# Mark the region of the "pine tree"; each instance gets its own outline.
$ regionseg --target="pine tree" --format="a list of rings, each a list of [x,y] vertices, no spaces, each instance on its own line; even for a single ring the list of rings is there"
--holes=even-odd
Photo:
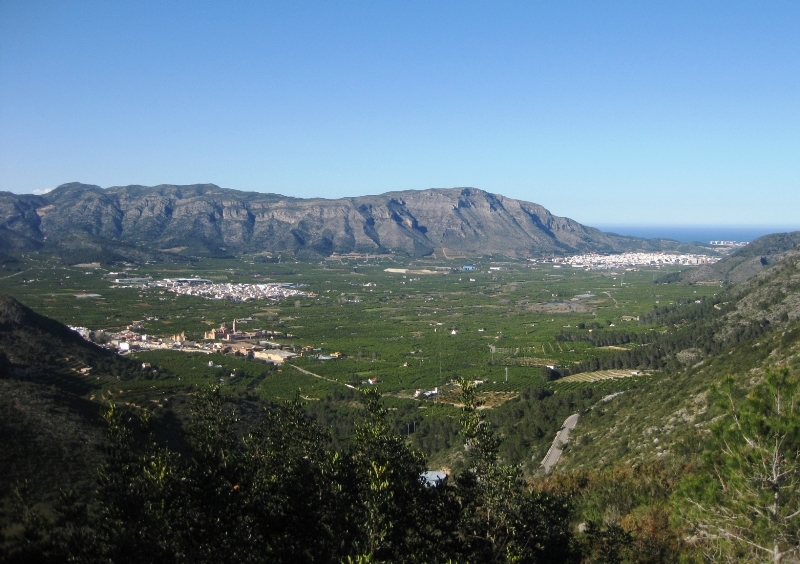
[[[726,413],[712,429],[713,445],[706,457],[706,472],[686,479],[677,494],[682,516],[690,523],[711,559],[733,561],[796,562],[800,556],[800,404],[800,390],[797,378],[784,369],[777,372],[767,372],[764,381],[744,397],[731,378],[727,378],[715,391]]]
[[[563,562],[570,557],[570,540],[569,517],[571,506],[569,498],[531,488],[523,481],[520,466],[504,464],[499,456],[500,439],[478,409],[480,405],[475,388],[471,382],[463,378],[458,381],[462,389],[462,431],[465,437],[465,447],[467,451],[468,467],[456,480],[456,486],[462,505],[460,531],[467,560],[474,563],[491,562]]]

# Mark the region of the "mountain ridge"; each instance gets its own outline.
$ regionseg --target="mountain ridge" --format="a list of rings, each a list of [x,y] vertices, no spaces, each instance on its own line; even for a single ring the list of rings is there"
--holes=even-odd
[[[516,258],[583,252],[620,252],[632,250],[697,250],[694,246],[663,239],[644,239],[608,233],[553,214],[539,204],[505,197],[475,188],[441,188],[387,192],[383,194],[332,199],[316,198],[306,199],[267,193],[237,191],[212,184],[102,187],[77,183],[62,184],[45,195],[17,195],[6,192],[0,193],[0,232],[18,251],[56,245],[72,237],[78,246],[89,240],[169,252],[179,248],[188,255],[215,256],[264,251],[326,256],[336,253],[397,253],[413,256],[427,256],[442,248],[466,255],[501,254]]]

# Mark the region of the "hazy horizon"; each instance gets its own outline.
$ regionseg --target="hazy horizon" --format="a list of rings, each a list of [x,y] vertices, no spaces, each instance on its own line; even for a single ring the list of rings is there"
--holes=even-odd
[[[610,232],[622,235],[647,238],[665,238],[687,243],[694,242],[708,243],[713,240],[719,240],[743,242],[750,242],[765,235],[795,231],[800,230],[799,226],[754,226],[742,225],[738,226],[724,225],[644,225],[640,224],[622,225],[591,225],[605,232]]]

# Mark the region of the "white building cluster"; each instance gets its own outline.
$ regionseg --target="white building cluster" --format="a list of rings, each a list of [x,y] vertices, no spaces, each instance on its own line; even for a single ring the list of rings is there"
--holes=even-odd
[[[738,247],[745,246],[749,243],[745,242],[741,242],[726,240],[713,240],[709,242],[711,246],[715,246]]]
[[[718,261],[720,257],[692,254],[677,254],[661,252],[630,252],[613,255],[601,255],[592,253],[558,258],[547,261],[559,266],[570,266],[574,268],[595,269],[608,269],[643,266],[658,266],[671,265],[694,266],[706,264],[712,264]]]
[[[184,332],[172,336],[158,337],[134,332],[130,328],[137,327],[141,329],[140,322],[135,321],[125,330],[116,332],[92,331],[83,327],[70,327],[85,339],[91,340],[93,335],[102,337],[102,347],[123,354],[140,351],[157,350],[168,350],[192,353],[213,353],[250,355],[254,358],[279,364],[295,356],[293,345],[274,341],[274,337],[294,338],[294,335],[265,330],[236,331],[236,321],[235,319],[233,331],[224,327],[206,332],[204,342],[199,342],[188,339]],[[224,334],[221,338],[223,342],[214,342],[222,329]]]
[[[164,286],[167,290],[178,294],[205,297],[211,299],[225,299],[233,301],[244,301],[270,299],[275,300],[308,295],[308,293],[297,289],[295,284],[283,284],[273,283],[269,284],[221,283],[215,283],[208,281],[198,282],[194,279],[167,279],[157,285]]]

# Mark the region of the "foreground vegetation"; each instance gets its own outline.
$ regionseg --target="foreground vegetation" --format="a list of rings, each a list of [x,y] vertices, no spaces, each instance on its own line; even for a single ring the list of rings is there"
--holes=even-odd
[[[665,465],[653,465],[643,468],[619,467],[608,472],[566,474],[530,484],[523,480],[518,466],[504,464],[499,456],[500,441],[478,410],[474,386],[464,380],[460,426],[468,461],[462,472],[433,484],[422,478],[425,458],[388,429],[379,396],[373,389],[364,395],[367,418],[355,428],[349,448],[332,450],[323,432],[294,401],[264,412],[259,425],[245,436],[235,434],[235,414],[227,410],[218,387],[204,390],[196,397],[185,456],[156,442],[147,412],[141,412],[138,425],[144,440],[135,441],[128,415],[112,404],[104,415],[108,442],[93,501],[87,505],[65,491],[49,517],[26,505],[20,489],[16,488],[19,525],[4,546],[8,562],[509,562],[673,562],[679,559],[795,561],[800,545],[798,526],[800,424],[798,380],[786,370],[771,374],[746,397],[728,380],[716,392],[725,410],[713,429],[702,465],[679,477]],[[573,527],[575,518],[583,518],[580,528]]]

